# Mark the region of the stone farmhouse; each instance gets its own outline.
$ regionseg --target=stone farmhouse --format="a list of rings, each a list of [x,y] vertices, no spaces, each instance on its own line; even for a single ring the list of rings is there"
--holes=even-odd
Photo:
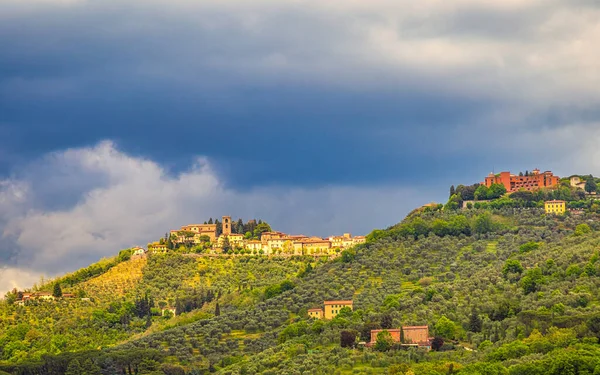
[[[231,216],[222,216],[222,233],[217,237],[217,224],[194,224],[186,225],[177,230],[170,230],[171,239],[176,246],[186,243],[200,244],[209,238],[212,245],[211,253],[217,253],[221,252],[226,240],[233,249],[239,249],[248,250],[256,254],[271,255],[334,255],[347,248],[366,242],[366,238],[362,236],[353,237],[350,233],[346,233],[341,236],[331,236],[327,238],[313,237],[302,235],[292,235],[276,231],[262,233],[260,240],[244,238],[244,234],[232,233],[231,222]],[[154,242],[148,244],[148,250],[154,252],[167,252],[167,247],[164,243]]]
[[[383,331],[389,332],[394,342],[399,343],[403,346],[413,346],[430,350],[432,337],[429,337],[429,330],[428,326],[404,326],[398,329],[383,329],[371,330],[371,340],[368,344],[368,346],[372,346],[376,344],[378,334]]]

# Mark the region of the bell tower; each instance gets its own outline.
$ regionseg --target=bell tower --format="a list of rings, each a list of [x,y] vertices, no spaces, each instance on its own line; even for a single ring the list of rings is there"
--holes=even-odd
[[[222,234],[225,235],[229,235],[232,233],[231,228],[231,217],[229,216],[223,216],[222,219]]]

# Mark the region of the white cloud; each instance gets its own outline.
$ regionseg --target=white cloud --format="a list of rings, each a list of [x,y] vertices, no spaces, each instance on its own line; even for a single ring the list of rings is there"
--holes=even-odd
[[[131,156],[117,150],[111,142],[103,142],[92,148],[72,149],[47,155],[24,169],[45,170],[43,175],[25,172],[9,181],[5,181],[0,200],[0,209],[12,212],[2,217],[4,224],[3,240],[12,242],[18,252],[12,263],[20,270],[10,269],[3,274],[3,286],[24,285],[42,273],[48,276],[78,268],[105,256],[115,255],[120,249],[136,245],[144,245],[163,236],[169,229],[223,215],[246,218],[261,218],[271,223],[276,229],[294,233],[324,235],[352,231],[356,234],[365,234],[375,227],[383,227],[399,222],[409,210],[428,201],[426,193],[412,188],[327,186],[315,188],[264,187],[247,191],[235,191],[223,185],[206,160],[200,158],[190,170],[177,176],[169,176],[157,163]],[[66,195],[79,194],[65,207],[51,209],[35,195],[43,195],[47,180],[51,179],[55,171],[59,171],[65,182],[62,193]],[[99,181],[98,186],[76,187],[72,190],[69,182],[79,179]]]
[[[38,273],[20,269],[16,268],[0,268],[0,299],[4,298],[4,293],[15,288],[19,290],[32,287],[35,283],[41,280],[42,273]]]

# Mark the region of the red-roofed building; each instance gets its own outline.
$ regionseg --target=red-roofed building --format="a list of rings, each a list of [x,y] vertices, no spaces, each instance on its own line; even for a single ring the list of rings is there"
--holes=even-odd
[[[490,173],[485,179],[483,183],[488,188],[493,184],[503,184],[508,192],[514,192],[522,189],[530,191],[546,187],[551,187],[559,184],[559,176],[554,176],[551,171],[540,172],[540,169],[534,169],[531,174],[524,176],[514,175],[507,171],[496,174]]]

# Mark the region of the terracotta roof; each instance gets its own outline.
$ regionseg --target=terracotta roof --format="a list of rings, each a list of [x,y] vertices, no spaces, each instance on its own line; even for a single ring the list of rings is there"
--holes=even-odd
[[[384,331],[393,332],[400,332],[401,329],[399,328],[395,329],[379,329],[371,330],[371,333]]]
[[[322,311],[322,309],[320,308],[312,308],[307,310],[309,311],[307,312]]]
[[[565,203],[565,201],[563,200],[548,200],[550,201],[545,201],[545,203]]]
[[[353,304],[353,301],[351,300],[333,300],[331,301],[324,301],[324,305],[341,304]]]
[[[424,326],[403,326],[402,329],[426,329],[430,328],[426,325]]]

